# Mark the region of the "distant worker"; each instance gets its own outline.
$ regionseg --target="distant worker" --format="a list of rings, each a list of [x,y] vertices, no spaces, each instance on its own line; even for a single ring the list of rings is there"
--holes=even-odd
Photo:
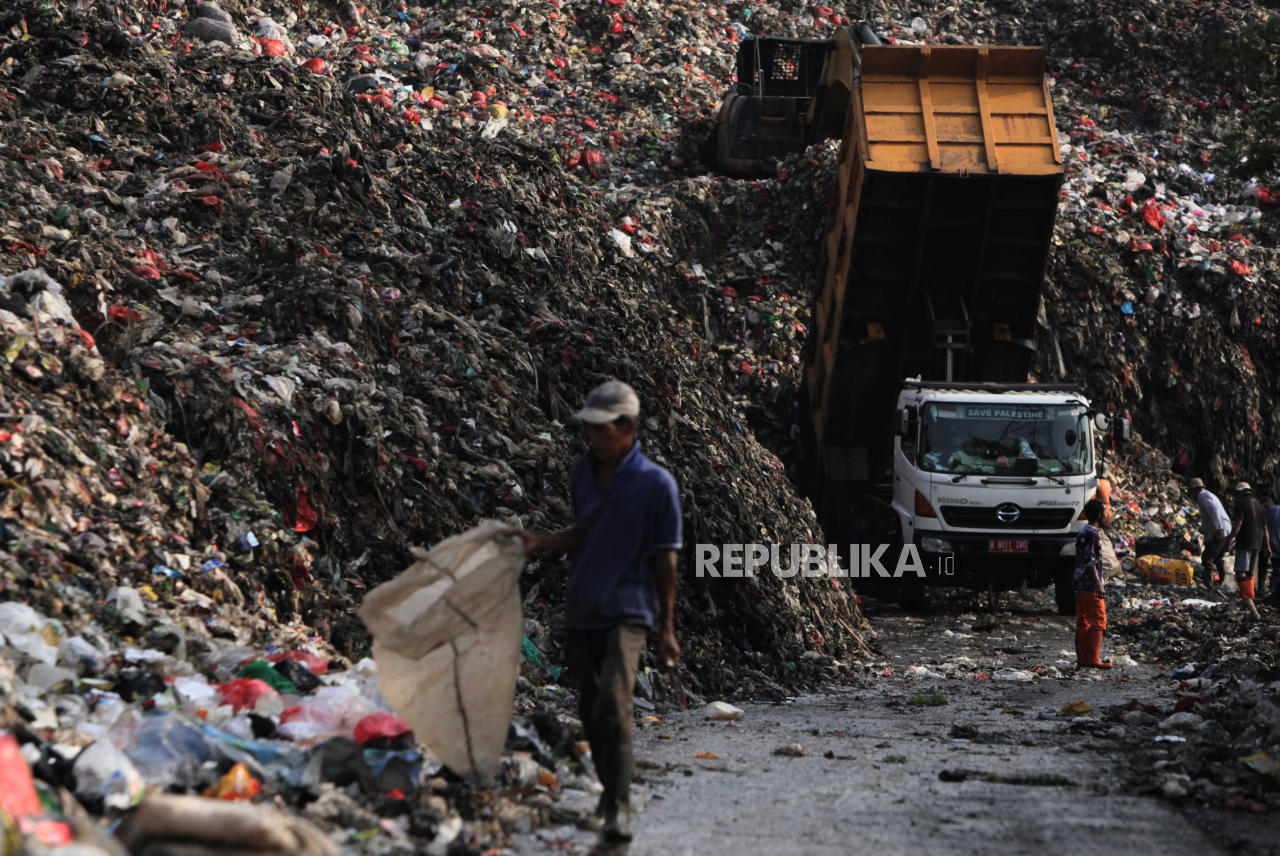
[[[1219,499],[1205,488],[1203,481],[1198,478],[1192,478],[1188,486],[1192,497],[1198,503],[1201,519],[1201,531],[1204,541],[1201,558],[1205,576],[1205,585],[1211,588],[1219,584],[1225,572],[1224,556],[1227,548],[1231,529],[1231,521]]]
[[[1256,596],[1260,599],[1266,597],[1265,585],[1268,571],[1271,570],[1271,600],[1276,601],[1280,590],[1277,586],[1277,580],[1280,580],[1280,505],[1275,504],[1273,500],[1269,500],[1265,513],[1265,517],[1268,534],[1268,543],[1271,558],[1269,566],[1259,563],[1258,574],[1256,585]]]
[[[1235,486],[1236,499],[1233,507],[1231,537],[1236,547],[1234,573],[1241,597],[1254,616],[1258,616],[1255,603],[1255,570],[1270,563],[1270,540],[1267,536],[1267,529],[1264,509],[1254,496],[1250,484],[1242,481]]]
[[[1112,485],[1110,481],[1108,468],[1105,463],[1099,463],[1097,470],[1099,479],[1095,498],[1103,503],[1104,509],[1100,531],[1101,548],[1103,559],[1104,577],[1109,579],[1117,577],[1121,574],[1121,567],[1110,532],[1113,517],[1111,503]]]
[[[1112,485],[1109,476],[1109,470],[1106,463],[1100,463],[1097,468],[1098,482],[1096,497],[1103,504],[1104,508],[1102,523],[1103,527],[1111,527],[1113,516],[1111,504]]]
[[[1104,595],[1104,575],[1101,552],[1101,539],[1099,530],[1104,510],[1103,504],[1096,498],[1085,503],[1084,510],[1086,525],[1077,533],[1076,542],[1074,584],[1076,603],[1077,628],[1075,635],[1075,648],[1077,656],[1077,666],[1108,669],[1112,667],[1111,663],[1100,660],[1102,638],[1107,625]]]
[[[682,545],[682,523],[677,484],[670,473],[645,457],[635,436],[640,408],[639,398],[629,385],[613,380],[590,391],[584,408],[574,416],[584,424],[591,452],[578,461],[569,479],[575,524],[555,534],[536,534],[517,529],[527,551],[572,552],[572,566],[566,592],[565,621],[567,629],[566,664],[579,683],[579,712],[603,790],[595,815],[584,825],[600,829],[606,842],[631,841],[630,788],[633,772],[633,693],[639,661],[649,630],[657,630],[656,651],[659,668],[673,669],[680,652],[674,631],[674,611],[677,583],[677,553]]]

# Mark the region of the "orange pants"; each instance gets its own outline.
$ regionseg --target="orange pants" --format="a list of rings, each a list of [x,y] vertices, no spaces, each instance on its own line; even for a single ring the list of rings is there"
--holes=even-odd
[[[1093,630],[1104,631],[1107,626],[1105,600],[1093,592],[1076,592],[1076,603],[1077,631]]]
[[[1252,577],[1246,580],[1238,581],[1238,586],[1241,598],[1251,600],[1255,598],[1255,579]]]

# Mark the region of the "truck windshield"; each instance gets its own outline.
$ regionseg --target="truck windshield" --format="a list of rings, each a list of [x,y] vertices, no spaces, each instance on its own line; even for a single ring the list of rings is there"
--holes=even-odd
[[[1019,405],[1007,403],[967,403],[925,403],[922,413],[919,466],[928,471],[961,474],[977,473],[1009,475],[1068,475],[1088,473],[1092,466],[1090,424],[1082,405]]]

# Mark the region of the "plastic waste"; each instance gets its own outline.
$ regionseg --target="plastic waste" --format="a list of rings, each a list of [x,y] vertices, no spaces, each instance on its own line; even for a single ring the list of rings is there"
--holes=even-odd
[[[245,763],[238,763],[214,785],[204,792],[204,796],[216,799],[230,801],[249,800],[258,795],[262,789],[261,783],[252,777]]]
[[[376,708],[351,685],[322,688],[301,705],[285,709],[280,715],[279,733],[290,740],[301,743],[311,743],[339,736],[350,738],[354,736],[356,726],[365,717],[377,712]]]
[[[0,807],[10,818],[19,819],[39,814],[42,810],[27,761],[23,757],[15,737],[8,733],[0,733]]]
[[[364,717],[357,724],[354,731],[354,741],[362,745],[379,740],[395,740],[402,737],[412,737],[412,730],[404,720],[393,714],[382,712],[378,712]]]
[[[502,521],[488,520],[462,534],[442,541],[397,578],[368,593],[360,612],[374,639],[374,652],[382,694],[427,746],[457,774],[486,782],[498,773],[521,656],[522,626],[518,579],[526,557],[520,544]]]
[[[236,713],[246,708],[257,709],[260,702],[279,701],[279,694],[268,684],[264,681],[251,678],[240,678],[229,682],[217,685],[222,697],[223,703],[231,706]]]
[[[109,738],[132,762],[148,786],[165,788],[175,785],[187,787],[197,784],[204,778],[200,767],[213,756],[199,727],[187,722],[178,714],[164,713],[131,722],[110,732]]]
[[[298,687],[273,667],[271,663],[264,659],[260,659],[243,666],[238,673],[238,678],[248,678],[262,681],[276,691],[282,693],[292,693],[297,692]]]
[[[0,604],[0,636],[6,644],[34,659],[50,665],[57,664],[58,648],[66,635],[60,622],[46,618],[25,604],[9,601]]]
[[[1126,172],[1122,185],[1125,191],[1131,193],[1135,192],[1146,183],[1147,177],[1142,173],[1136,170],[1131,169]]]
[[[106,600],[120,615],[129,620],[142,625],[146,620],[144,604],[141,595],[136,589],[127,586],[113,587],[108,593]]]
[[[107,808],[123,810],[136,805],[142,798],[145,787],[144,780],[130,759],[107,737],[96,741],[81,751],[74,762],[73,769],[76,780],[76,795],[82,799],[92,801],[100,799]]]
[[[713,701],[704,708],[704,718],[708,720],[741,720],[745,715],[745,711],[728,703],[720,701]]]
[[[315,675],[323,675],[328,671],[329,663],[325,658],[307,651],[286,651],[271,653],[266,658],[269,662],[277,664],[285,660],[293,660],[302,664]]]
[[[310,671],[302,662],[292,659],[283,659],[274,663],[272,667],[285,682],[292,685],[298,692],[309,693],[323,685],[321,679]]]

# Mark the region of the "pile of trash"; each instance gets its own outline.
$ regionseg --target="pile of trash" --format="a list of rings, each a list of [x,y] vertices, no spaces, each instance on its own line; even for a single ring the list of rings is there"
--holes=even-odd
[[[556,807],[566,788],[585,795],[598,791],[577,723],[544,706],[512,726],[507,745],[513,752],[487,787],[473,787],[418,744],[405,721],[390,711],[379,690],[376,663],[367,659],[350,665],[313,639],[299,647],[257,647],[201,638],[174,620],[182,614],[148,607],[148,627],[120,651],[112,647],[118,635],[93,622],[75,631],[19,602],[0,603],[0,632],[8,644],[0,661],[0,689],[8,701],[0,708],[0,821],[50,847],[73,840],[114,853],[141,853],[161,841],[335,855],[339,843],[379,838],[379,846],[468,853],[504,842],[513,829],[529,829],[575,813]],[[76,821],[86,813],[126,818],[113,845],[99,845],[97,826]],[[524,681],[521,705],[531,705],[533,687]],[[265,842],[249,845],[247,827]],[[269,806],[289,807],[287,816]],[[286,846],[296,836],[303,846]]]
[[[1198,508],[1186,493],[1184,480],[1172,474],[1173,462],[1138,439],[1111,458],[1113,521],[1110,532],[1123,568],[1108,590],[1108,646],[1114,650],[1110,660],[1127,674],[1134,668],[1155,669],[1165,689],[1175,690],[1175,699],[1139,696],[1101,712],[1107,721],[1123,724],[1134,759],[1127,787],[1136,792],[1157,794],[1174,801],[1261,813],[1280,811],[1280,648],[1280,624],[1275,607],[1257,600],[1261,621],[1241,602],[1229,567],[1225,585],[1206,589],[1199,559],[1202,546]],[[1141,572],[1147,558],[1187,567],[1188,577],[1163,585],[1160,577]]]
[[[644,400],[642,439],[650,456],[672,469],[681,485],[688,543],[803,542],[821,538],[808,504],[794,493],[780,459],[759,444],[742,415],[767,391],[790,407],[794,392],[777,381],[784,365],[794,367],[802,329],[793,300],[742,293],[741,323],[768,329],[789,346],[758,374],[707,326],[706,295],[727,302],[687,265],[697,211],[674,197],[697,197],[710,179],[680,179],[654,152],[676,147],[676,111],[711,108],[722,80],[673,63],[669,75],[698,79],[699,97],[663,91],[664,104],[653,103],[656,59],[679,31],[646,45],[648,60],[613,48],[637,25],[663,31],[684,13],[601,15],[597,6],[373,9],[338,3],[152,5],[130,4],[51,9],[24,20],[28,35],[4,44],[0,64],[13,97],[5,101],[0,168],[13,195],[4,246],[9,269],[36,265],[63,287],[72,314],[156,425],[155,447],[182,443],[195,472],[185,554],[215,548],[224,574],[271,621],[308,628],[355,660],[369,643],[353,609],[360,593],[408,564],[408,544],[436,542],[487,516],[548,530],[568,523],[567,472],[586,445],[568,419],[591,386],[614,375],[635,384]],[[692,691],[729,690],[739,682],[780,688],[816,678],[800,655],[809,648],[840,659],[863,651],[856,603],[836,584],[800,587],[767,577],[750,585],[686,586],[679,619]],[[564,560],[539,560],[526,574],[526,613],[548,632],[536,642],[553,662]],[[699,8],[696,33],[725,40],[712,60],[726,70],[738,30]],[[132,560],[185,575],[188,568],[153,554]]]

